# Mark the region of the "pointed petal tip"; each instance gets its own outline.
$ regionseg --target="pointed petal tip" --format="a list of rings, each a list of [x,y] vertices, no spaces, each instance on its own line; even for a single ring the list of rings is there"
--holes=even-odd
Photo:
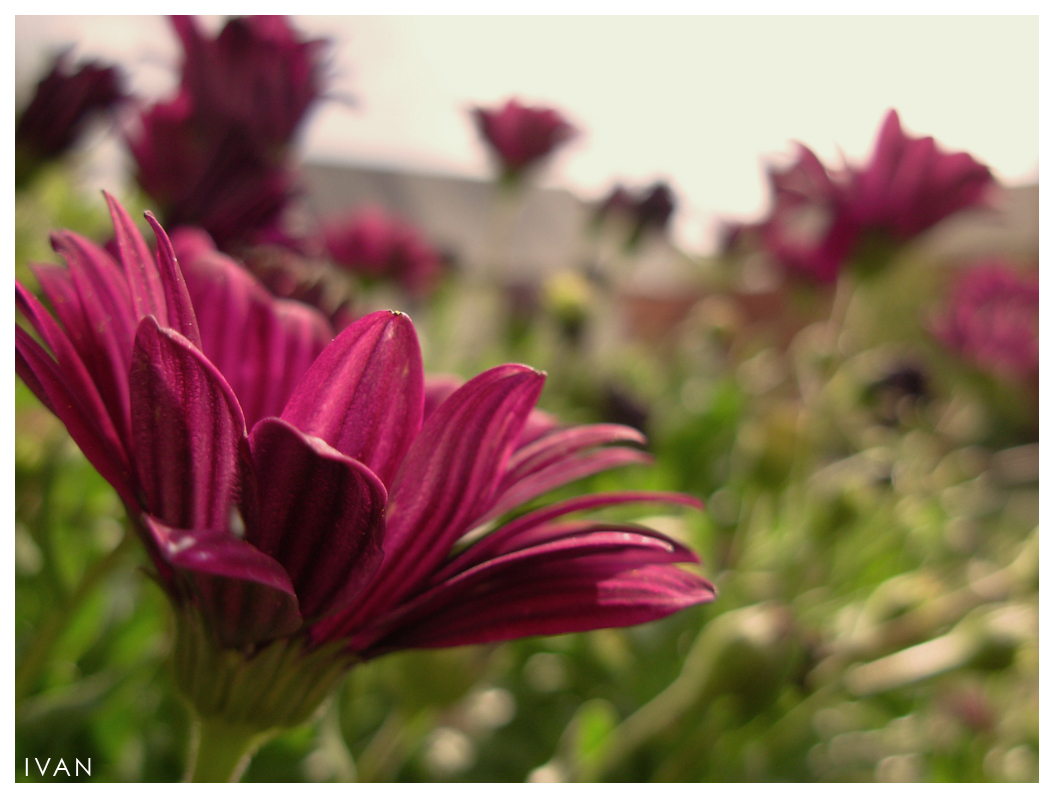
[[[111,193],[104,189],[101,190],[107,205],[112,212],[115,206],[121,208],[123,211],[123,207],[120,203]]]
[[[529,365],[520,363],[508,363],[504,367],[519,373],[526,374],[531,374],[544,380],[547,378],[547,372],[543,370],[537,369]]]

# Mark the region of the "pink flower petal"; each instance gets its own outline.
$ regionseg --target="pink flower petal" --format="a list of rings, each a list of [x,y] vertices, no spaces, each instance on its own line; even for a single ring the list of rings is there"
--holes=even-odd
[[[319,437],[346,455],[367,465],[386,485],[390,485],[398,467],[420,429],[424,397],[424,383],[420,349],[412,324],[404,314],[382,310],[358,320],[343,331],[318,357],[299,384],[281,416],[303,432]]]
[[[142,320],[136,339],[131,370],[133,451],[147,510],[171,526],[188,529],[226,529],[237,498],[240,442],[246,437],[242,413],[231,390],[212,364],[178,332],[159,327],[153,316]]]
[[[504,365],[480,374],[452,394],[429,418],[409,450],[389,492],[384,561],[363,602],[325,626],[327,635],[337,628],[352,629],[378,608],[390,607],[428,578],[429,573],[444,559],[452,546],[489,508],[506,463],[522,431],[526,419],[543,386],[545,376],[525,366]]]
[[[147,212],[146,217],[154,232],[157,243],[158,253],[157,259],[161,280],[164,290],[167,312],[171,326],[185,337],[197,348],[201,349],[201,341],[196,318],[183,275],[179,268],[172,246],[165,232],[152,213]]]
[[[144,521],[162,558],[187,581],[176,589],[188,593],[223,646],[242,646],[292,634],[302,625],[295,594],[288,575],[279,563],[246,542],[224,531],[205,529],[190,530],[175,528],[147,515]]]
[[[114,447],[107,434],[101,429],[95,410],[69,382],[65,374],[39,344],[24,330],[16,325],[16,371],[40,399],[62,422],[87,459],[114,488],[125,502],[134,505],[134,493],[131,487],[131,474],[122,449]]]
[[[489,560],[436,586],[390,617],[380,619],[350,640],[351,650],[366,650],[366,657],[392,648],[444,646],[494,642],[535,634],[560,634],[613,626],[624,626],[660,618],[688,606],[713,600],[714,588],[708,581],[671,565],[692,558],[691,553],[659,535],[620,531],[601,531],[559,538]]]
[[[264,417],[278,415],[312,362],[332,339],[332,330],[320,313],[297,302],[275,299],[260,283],[233,260],[214,250],[186,258],[180,263],[197,318],[202,341],[202,350],[224,376],[238,397],[249,427]]]
[[[257,423],[248,439],[254,465],[256,500],[248,505],[255,508],[247,519],[247,540],[282,564],[293,580],[303,616],[311,621],[344,608],[365,586],[381,564],[386,492],[378,478],[363,465],[347,457],[317,438],[310,438],[280,419],[267,418]]]
[[[138,320],[148,315],[154,315],[162,326],[169,326],[168,305],[154,258],[127,211],[107,192],[103,192],[112,218],[116,240],[135,315]]]

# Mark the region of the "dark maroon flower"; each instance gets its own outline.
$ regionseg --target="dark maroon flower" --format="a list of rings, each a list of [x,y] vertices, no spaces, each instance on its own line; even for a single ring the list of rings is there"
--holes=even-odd
[[[45,162],[60,156],[70,149],[93,114],[111,109],[127,98],[121,86],[121,77],[115,67],[106,67],[95,61],[82,64],[74,72],[68,52],[57,57],[51,70],[38,84],[33,98],[20,115],[15,127],[16,184],[23,184]]]
[[[185,50],[180,89],[174,97],[145,110],[127,140],[137,166],[136,180],[160,206],[162,221],[170,228],[189,224],[205,228],[223,250],[273,237],[293,192],[294,176],[288,161],[290,144],[309,107],[319,97],[323,76],[320,41],[301,41],[283,17],[232,19],[214,40],[202,36],[192,18],[176,17],[172,21]]]
[[[327,250],[337,265],[358,276],[371,281],[388,280],[398,283],[413,297],[423,297],[434,287],[440,272],[440,258],[413,226],[372,207],[368,207],[350,215],[331,220],[325,227],[324,234]]]
[[[627,249],[635,248],[646,230],[665,231],[676,206],[676,200],[669,186],[665,182],[659,181],[638,193],[631,192],[619,183],[598,206],[593,222],[601,226],[607,218],[621,218],[629,229],[626,245]]]
[[[982,369],[1003,377],[1031,380],[1037,379],[1039,370],[1039,289],[1038,272],[1023,273],[1000,260],[978,263],[964,271],[955,282],[947,308],[933,323],[933,332],[944,345]]]
[[[286,19],[279,16],[256,16],[231,19],[214,40],[202,35],[193,17],[174,16],[173,25],[183,45],[182,88],[193,100],[194,112],[203,125],[219,129],[234,126],[251,134],[255,146],[263,150],[287,147],[308,110],[322,92],[324,80],[322,56],[327,43],[322,40],[301,41]]]
[[[980,204],[993,182],[990,170],[963,152],[949,154],[941,151],[932,137],[912,138],[903,132],[897,112],[891,109],[885,118],[869,163],[862,171],[854,169],[847,190],[849,212],[860,229],[884,233],[899,241],[905,241],[928,229],[954,212]]]
[[[128,144],[137,165],[136,177],[139,184],[161,207],[166,225],[172,227],[192,225],[204,228],[223,249],[267,235],[276,225],[293,192],[294,174],[283,164],[274,162],[255,147],[248,132],[232,125],[224,130],[203,127],[195,117],[192,98],[185,91],[172,101],[155,105],[140,117],[140,130],[130,136]]]
[[[55,234],[55,245],[69,265],[34,267],[59,321],[16,282],[16,303],[44,344],[16,325],[16,372],[55,414],[138,519],[159,576],[183,617],[199,616],[216,646],[240,650],[202,663],[193,634],[181,632],[176,660],[207,668],[259,667],[256,653],[275,641],[274,657],[312,648],[366,659],[399,648],[457,645],[640,623],[713,598],[712,584],[676,565],[698,561],[686,547],[641,525],[567,518],[571,513],[630,502],[653,501],[699,506],[692,497],[661,493],[607,493],[560,501],[501,524],[510,512],[566,483],[615,467],[651,459],[639,449],[608,444],[643,442],[640,432],[612,424],[562,428],[534,409],[545,375],[521,365],[498,366],[459,386],[450,378],[425,383],[416,333],[406,315],[383,310],[356,321],[318,352],[327,329],[324,319],[307,306],[275,300],[246,272],[194,234],[179,242],[184,270],[160,225],[149,216],[159,246],[156,260],[122,208],[109,197],[120,258],[71,233]],[[276,724],[281,715],[237,714],[238,723]],[[211,701],[189,675],[181,681],[194,702]],[[494,530],[460,552],[454,548],[470,531]],[[244,706],[222,708],[208,702],[208,713],[249,712]]]
[[[554,151],[557,147],[575,136],[577,132],[555,109],[523,106],[513,97],[498,111],[476,107],[473,112],[479,132],[491,148],[501,165],[505,179],[514,179],[521,175],[525,169],[540,162]]]
[[[670,188],[666,183],[659,181],[650,188],[637,205],[636,212],[638,223],[641,227],[649,227],[660,230],[665,229],[676,207],[676,200]]]

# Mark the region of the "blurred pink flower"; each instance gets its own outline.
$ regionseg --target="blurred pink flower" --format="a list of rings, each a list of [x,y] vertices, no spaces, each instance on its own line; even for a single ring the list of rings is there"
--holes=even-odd
[[[812,151],[799,143],[797,161],[786,169],[768,169],[773,201],[769,217],[757,225],[730,226],[725,234],[729,248],[747,231],[756,231],[765,249],[791,273],[820,282],[834,282],[843,266],[854,259],[860,265],[883,265],[893,247],[904,243],[957,211],[981,204],[993,180],[989,170],[966,153],[947,154],[938,149],[932,137],[915,139],[904,134],[895,109],[886,116],[868,164],[863,169],[851,166],[835,171],[825,166]]]
[[[931,227],[954,212],[980,204],[993,181],[990,170],[965,152],[947,153],[941,151],[932,137],[912,138],[903,132],[897,112],[890,109],[883,123],[871,158],[865,169],[853,169],[847,191],[848,210],[857,225],[863,230],[883,232],[898,241],[906,241]]]
[[[224,250],[268,234],[276,226],[293,190],[293,174],[283,163],[275,163],[254,147],[251,135],[240,127],[230,126],[224,130],[203,126],[195,116],[192,97],[184,90],[172,101],[157,104],[142,114],[139,129],[129,137],[129,147],[136,162],[138,184],[160,206],[165,224],[171,227],[190,225],[203,227]]]
[[[439,256],[414,227],[374,207],[367,207],[347,216],[335,218],[326,224],[324,234],[327,250],[339,266],[367,280],[390,280],[396,282],[413,297],[421,298],[433,289],[441,271]]]
[[[473,112],[480,133],[501,163],[504,180],[515,180],[529,167],[538,163],[553,152],[558,146],[575,136],[577,132],[556,110],[543,107],[530,107],[522,105],[513,97],[500,109],[494,110],[477,107]]]
[[[248,132],[258,147],[283,149],[288,145],[309,108],[323,90],[322,50],[327,46],[324,40],[302,41],[283,16],[256,16],[231,19],[214,40],[203,36],[193,17],[175,16],[172,23],[183,45],[182,87],[193,99],[195,115],[207,126],[219,128],[234,125]]]
[[[289,148],[309,106],[319,97],[322,82],[321,41],[301,41],[283,17],[232,19],[214,40],[202,36],[192,18],[176,17],[172,21],[185,50],[180,89],[175,96],[144,111],[127,139],[137,166],[136,177],[142,189],[156,201],[166,226],[195,225],[205,229],[225,251],[237,245],[274,237],[282,212],[293,193],[294,177],[288,162]]]
[[[1001,261],[985,261],[972,266],[959,275],[951,292],[947,309],[934,320],[932,327],[934,334],[948,348],[985,370],[1000,376],[1034,380],[1039,376],[1039,284],[1037,272],[1024,273]]]
[[[773,208],[768,219],[759,228],[761,239],[766,249],[791,273],[824,283],[836,280],[841,267],[857,241],[859,230],[847,212],[843,175],[830,173],[810,149],[799,144],[798,160],[785,170],[769,168],[769,178],[773,192]]]
[[[85,63],[73,70],[69,53],[62,53],[55,60],[51,70],[37,85],[34,96],[18,118],[15,129],[16,185],[24,183],[45,161],[59,157],[74,145],[93,113],[110,109],[127,98],[121,86],[121,76],[115,67],[105,67],[96,61]]]

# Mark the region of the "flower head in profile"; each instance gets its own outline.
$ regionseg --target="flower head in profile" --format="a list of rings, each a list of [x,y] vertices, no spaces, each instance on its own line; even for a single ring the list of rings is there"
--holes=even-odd
[[[1024,380],[1037,380],[1039,369],[1039,284],[1037,272],[1025,273],[1001,261],[986,261],[974,265],[962,272],[953,286],[947,307],[933,322],[932,331],[944,345],[980,368],[998,376]]]
[[[440,257],[413,226],[374,207],[367,207],[348,215],[332,219],[325,225],[324,234],[326,248],[335,263],[342,268],[368,281],[389,280],[397,283],[412,297],[422,297],[434,287],[441,270]]]
[[[62,155],[71,148],[93,114],[111,109],[127,98],[121,86],[121,78],[116,67],[105,66],[95,61],[84,63],[74,70],[69,53],[63,53],[56,58],[50,71],[38,84],[34,95],[17,120],[15,128],[16,184],[25,183],[41,164]]]
[[[466,382],[425,379],[417,337],[408,316],[387,310],[361,318],[329,342],[326,321],[310,307],[272,299],[252,277],[198,236],[180,242],[185,273],[163,229],[151,218],[158,246],[155,258],[119,204],[111,200],[119,258],[71,233],[56,233],[54,244],[68,265],[34,268],[58,318],[16,283],[16,304],[41,340],[16,325],[16,370],[33,392],[64,422],[74,440],[125,501],[181,620],[175,655],[180,683],[200,713],[263,728],[303,721],[325,693],[305,699],[320,671],[337,673],[349,663],[401,648],[450,646],[641,623],[714,598],[712,584],[678,565],[699,560],[686,546],[642,525],[578,518],[579,512],[631,502],[699,504],[680,494],[625,492],[592,494],[514,513],[553,489],[612,467],[648,461],[637,430],[609,424],[564,428],[535,408],[545,375],[523,365],[497,366]],[[259,700],[264,672],[300,698]],[[234,672],[257,674],[216,688]]]
[[[982,204],[993,181],[990,170],[965,153],[944,153],[931,137],[913,138],[904,133],[895,109],[886,116],[867,166],[831,170],[810,150],[799,143],[797,160],[787,169],[769,168],[769,178],[773,199],[769,217],[758,225],[733,228],[736,233],[748,228],[758,233],[765,249],[792,274],[823,283],[835,281],[841,269],[852,262],[863,268],[884,264],[893,250],[957,211]]]
[[[166,226],[194,225],[205,228],[223,250],[272,235],[293,192],[294,176],[287,161],[292,141],[310,106],[319,98],[323,84],[322,41],[302,41],[283,17],[233,18],[214,39],[203,36],[192,17],[174,17],[172,23],[184,48],[181,83],[176,95],[143,111],[127,140],[136,164],[136,180],[157,203]]]
[[[860,229],[884,233],[901,242],[916,236],[957,211],[981,204],[993,182],[990,170],[965,152],[947,153],[941,150],[932,137],[914,138],[905,134],[896,111],[890,109],[879,132],[873,153],[865,168],[852,170],[850,182],[846,189],[849,212]]]
[[[500,109],[474,108],[473,114],[480,134],[489,146],[501,165],[504,180],[514,181],[528,168],[541,162],[562,144],[574,137],[578,132],[554,108],[522,106],[517,99],[512,98]]]

